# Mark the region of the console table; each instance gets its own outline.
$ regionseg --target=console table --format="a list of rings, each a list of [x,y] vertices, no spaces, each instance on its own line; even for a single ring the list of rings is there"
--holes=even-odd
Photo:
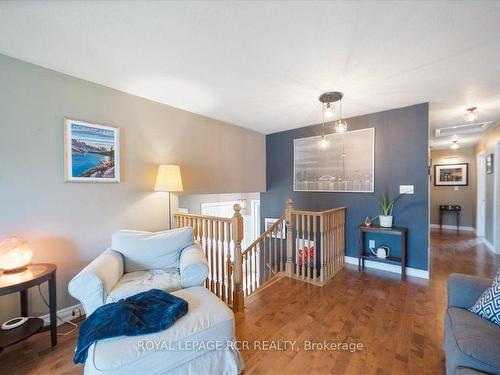
[[[408,229],[404,227],[396,227],[388,228],[375,225],[366,226],[364,223],[358,226],[359,234],[358,242],[359,240],[358,253],[358,271],[364,270],[364,261],[368,260],[397,265],[401,267],[401,280],[405,280],[406,270],[407,235]],[[380,258],[370,253],[365,253],[364,248],[364,233],[379,233],[393,235],[399,235],[401,239],[400,246],[400,252],[401,256],[399,257],[390,256],[386,258]]]
[[[460,222],[461,205],[440,205],[439,208],[440,211],[439,216],[440,230],[442,230],[443,216],[443,214],[450,213],[454,213],[456,216],[456,222],[457,232],[459,232]]]
[[[56,265],[52,264],[29,264],[26,270],[14,273],[5,273],[0,275],[0,296],[18,292],[20,293],[21,316],[28,317],[28,301],[27,290],[32,287],[37,286],[48,281],[49,291],[49,299],[50,325],[44,327],[44,321],[40,318],[31,318],[24,324],[19,327],[6,331],[0,330],[0,353],[6,347],[19,342],[37,333],[44,332],[50,330],[51,334],[51,347],[57,346],[56,287]]]

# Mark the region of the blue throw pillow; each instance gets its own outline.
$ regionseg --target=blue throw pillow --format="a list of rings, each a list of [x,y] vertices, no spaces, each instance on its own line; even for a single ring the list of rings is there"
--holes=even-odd
[[[485,318],[498,325],[500,325],[500,269],[499,269],[491,286],[487,289],[484,292],[481,296],[476,302],[469,310],[474,313],[484,318]]]

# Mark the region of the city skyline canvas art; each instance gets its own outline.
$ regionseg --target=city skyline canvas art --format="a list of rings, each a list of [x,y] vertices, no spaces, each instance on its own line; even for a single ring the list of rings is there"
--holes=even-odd
[[[320,144],[321,136],[297,139],[294,140],[294,175],[293,182],[294,191],[352,192],[374,193],[374,144],[375,128],[364,129],[326,135],[327,146],[322,148]]]

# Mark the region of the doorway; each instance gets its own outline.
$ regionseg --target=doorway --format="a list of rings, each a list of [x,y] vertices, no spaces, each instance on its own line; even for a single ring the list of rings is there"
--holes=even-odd
[[[477,154],[477,197],[476,220],[476,235],[479,237],[484,237],[485,233],[485,225],[486,203],[486,154],[484,151]]]

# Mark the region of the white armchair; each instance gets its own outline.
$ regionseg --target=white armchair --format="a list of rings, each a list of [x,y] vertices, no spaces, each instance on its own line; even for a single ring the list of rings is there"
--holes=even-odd
[[[208,263],[200,245],[194,242],[192,228],[186,227],[168,231],[158,232],[146,232],[126,230],[117,231],[112,236],[111,247],[97,257],[71,280],[68,287],[69,293],[80,301],[88,316],[99,307],[106,303],[115,302],[121,298],[125,298],[140,292],[155,288],[170,292],[194,286],[201,285],[208,275]]]

